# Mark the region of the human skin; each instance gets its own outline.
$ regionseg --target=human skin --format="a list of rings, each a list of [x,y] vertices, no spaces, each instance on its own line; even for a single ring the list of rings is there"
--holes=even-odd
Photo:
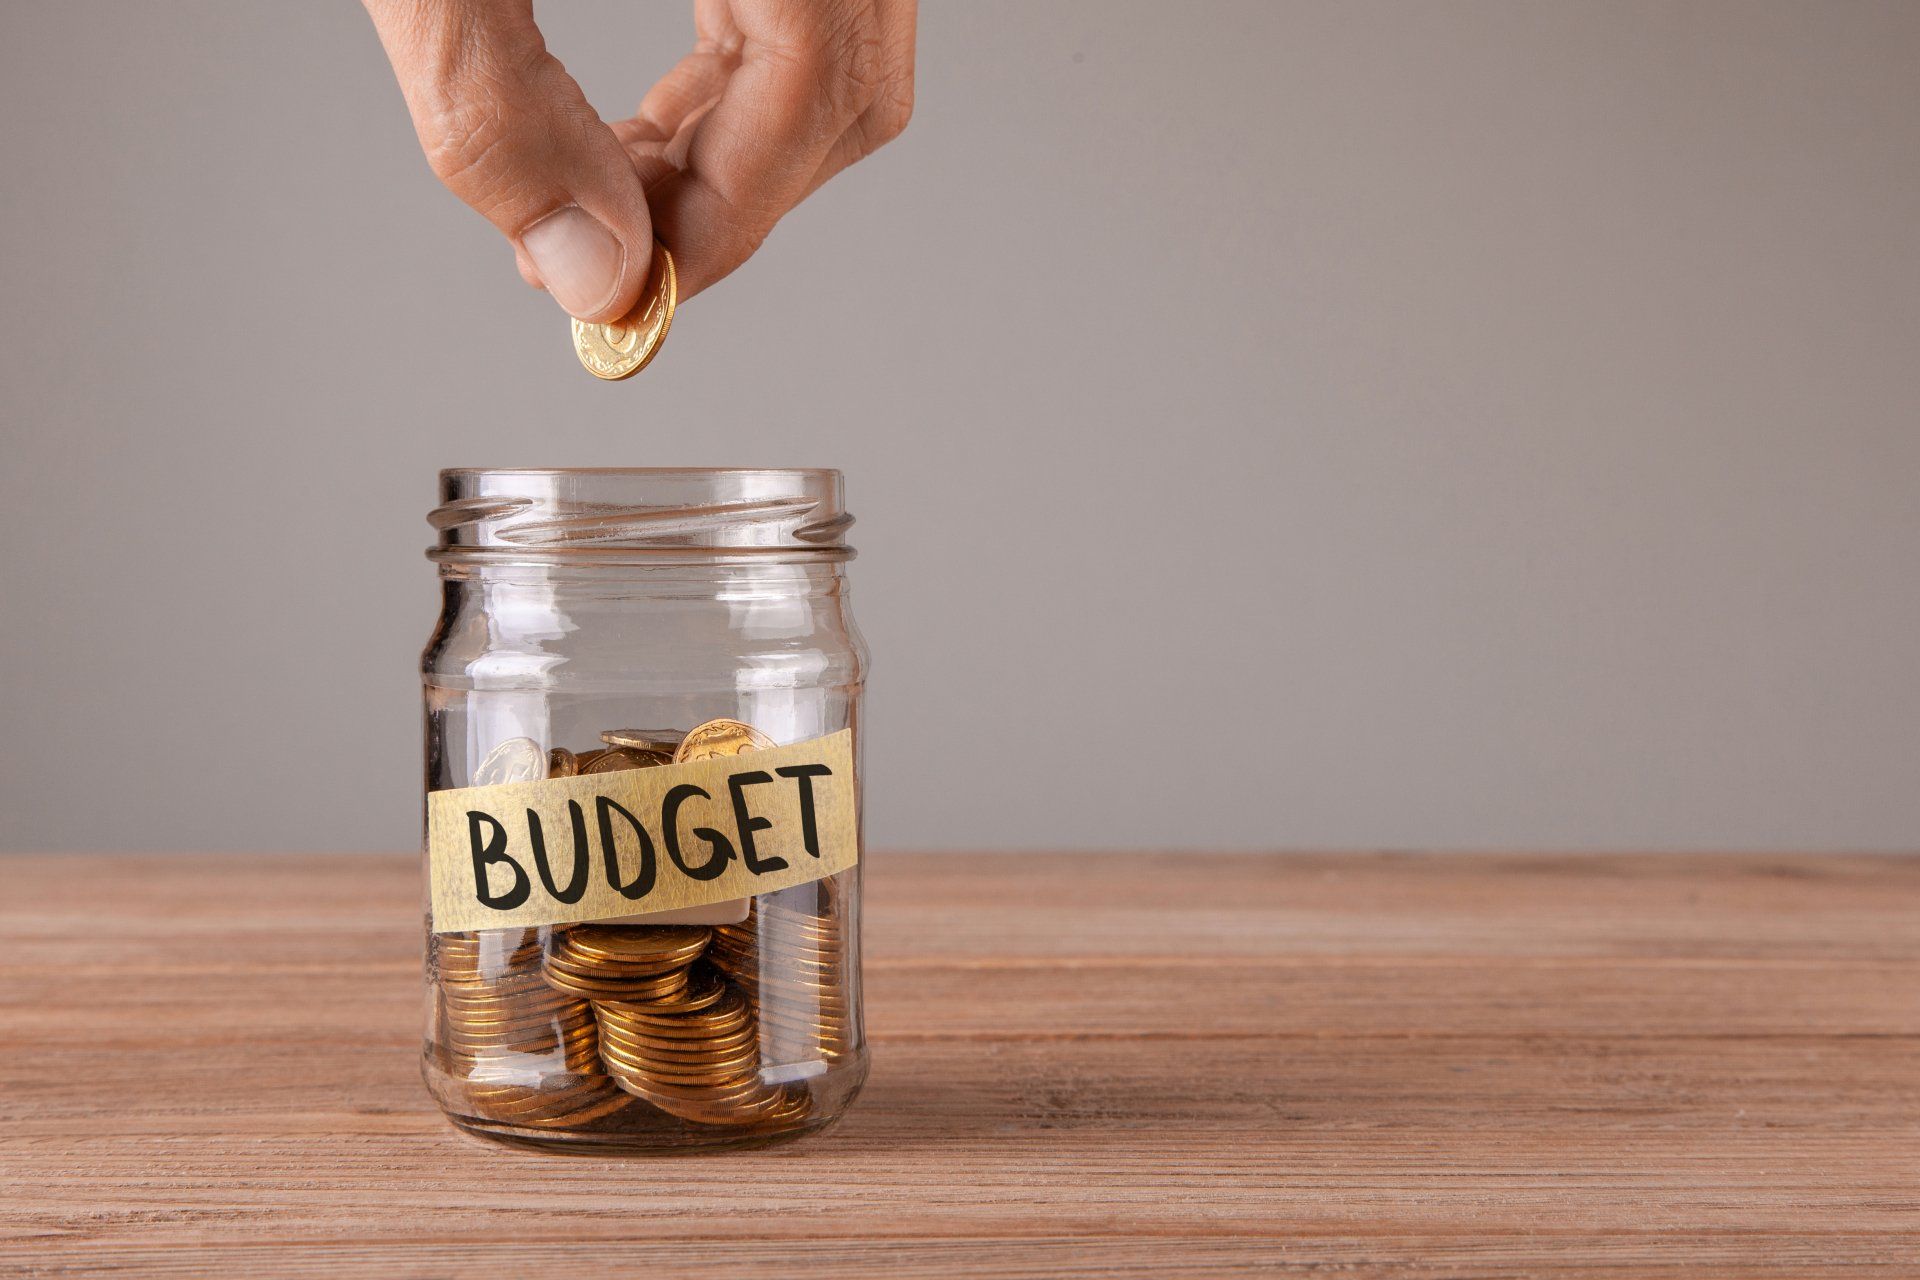
[[[528,0],[364,0],[394,69],[429,164],[445,186],[508,236],[522,276],[582,321],[609,323],[632,310],[646,281],[655,238],[672,250],[683,300],[724,278],[758,250],[781,217],[840,170],[870,154],[904,130],[912,111],[916,0],[695,0],[696,46],[647,92],[632,118],[603,121],[544,42]]]

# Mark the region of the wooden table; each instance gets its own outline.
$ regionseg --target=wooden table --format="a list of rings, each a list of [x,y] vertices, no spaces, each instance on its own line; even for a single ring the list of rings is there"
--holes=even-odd
[[[783,1276],[1204,1275],[1287,1270],[1430,1276],[1920,1275],[1920,859],[1859,857],[1259,856],[879,856],[868,859],[868,983],[874,1076],[846,1124],[814,1142],[756,1153],[662,1159],[538,1156],[458,1134],[435,1113],[417,1076],[419,872],[413,857],[8,857],[0,961],[0,1268],[28,1274],[498,1276],[715,1273]]]

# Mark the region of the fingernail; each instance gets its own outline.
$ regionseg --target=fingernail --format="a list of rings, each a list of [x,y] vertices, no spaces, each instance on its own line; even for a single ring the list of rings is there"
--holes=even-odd
[[[594,314],[607,304],[617,288],[623,259],[623,247],[608,228],[577,206],[568,206],[536,222],[521,234],[521,243],[551,295],[566,311],[577,316]]]

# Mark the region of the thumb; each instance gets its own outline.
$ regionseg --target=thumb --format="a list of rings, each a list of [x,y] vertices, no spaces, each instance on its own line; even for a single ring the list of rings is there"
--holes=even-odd
[[[507,235],[533,282],[547,289],[568,313],[593,323],[617,320],[637,304],[651,261],[652,229],[644,189],[622,146],[560,63],[548,53],[527,0],[365,0],[406,100],[428,162],[445,186]]]

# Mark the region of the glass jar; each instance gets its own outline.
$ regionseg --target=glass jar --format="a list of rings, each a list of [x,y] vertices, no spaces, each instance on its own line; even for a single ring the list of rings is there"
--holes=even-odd
[[[846,1111],[867,1073],[859,968],[858,727],[866,653],[848,608],[842,476],[833,470],[623,469],[443,471],[435,525],[444,607],[423,657],[428,807],[425,1080],[452,1122],[477,1133],[546,1146],[659,1152],[757,1145],[819,1131]]]

